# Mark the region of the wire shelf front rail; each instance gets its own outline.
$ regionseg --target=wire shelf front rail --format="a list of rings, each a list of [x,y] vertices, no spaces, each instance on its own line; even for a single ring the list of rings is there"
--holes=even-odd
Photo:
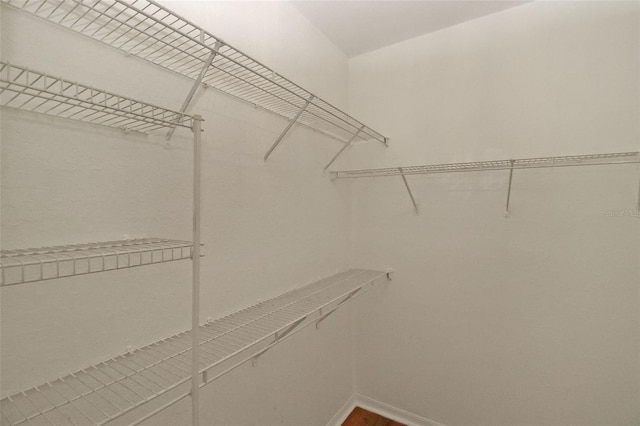
[[[308,99],[313,99],[300,118],[300,123],[321,131],[345,142],[354,135],[363,140],[372,140],[387,144],[387,138],[329,103],[319,98],[201,28],[151,0],[94,0],[90,2],[75,0],[1,0],[3,3],[101,42],[130,55],[138,57],[168,70],[196,80],[213,52],[217,54],[204,74],[202,83],[267,110],[290,119],[303,107]]]
[[[37,387],[0,399],[0,414],[10,426],[44,424],[66,425],[83,424],[100,425],[107,424],[159,397],[186,385],[191,379],[191,332],[187,331],[162,340],[129,353],[75,372]],[[201,387],[251,359],[261,355],[272,346],[291,336],[308,325],[323,319],[344,303],[361,294],[366,286],[385,276],[385,272],[365,270],[350,270],[283,294],[200,327],[200,372],[204,375],[217,367],[226,368],[215,376],[203,381]],[[182,399],[190,394],[188,389],[173,401]],[[147,415],[132,422],[136,424],[151,416]],[[152,414],[168,406],[171,402],[155,410]]]
[[[134,267],[158,263],[168,262],[192,258],[193,242],[186,241],[152,238],[143,238],[95,243],[0,251],[0,286],[7,286],[32,282],[101,272]]]
[[[129,131],[148,132],[158,129],[176,127],[192,128],[194,120],[191,116],[84,85],[4,62],[0,62],[0,105],[107,126]]]
[[[541,168],[578,166],[607,165],[634,163],[640,163],[640,152],[624,152],[622,153],[612,153],[534,158],[510,160],[503,160],[476,162],[440,164],[417,166],[409,166],[373,169],[336,171],[332,172],[335,178],[354,178],[396,176],[423,174],[481,171]]]

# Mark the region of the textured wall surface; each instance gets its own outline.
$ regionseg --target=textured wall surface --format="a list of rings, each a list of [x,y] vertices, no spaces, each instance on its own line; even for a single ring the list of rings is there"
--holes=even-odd
[[[264,164],[262,156],[287,124],[283,119],[208,89],[198,93],[192,111],[204,115],[202,222],[206,256],[202,263],[202,319],[218,317],[348,268],[348,189],[335,186],[321,170],[341,144],[307,128],[296,128]],[[144,136],[13,110],[2,110],[2,247],[13,248],[150,236],[191,239],[192,135],[180,128],[167,147],[163,135]],[[8,394],[126,351],[126,346],[138,347],[190,327],[190,263],[186,261],[17,286],[2,289],[2,393]],[[257,368],[248,367],[236,373],[236,379],[213,385],[203,393],[203,418],[225,424],[292,423],[325,424],[351,394],[351,348],[346,317],[337,315],[318,331],[310,328],[263,357]],[[218,26],[232,44],[236,38],[243,49],[313,91],[342,105],[346,104],[347,59],[290,6],[283,3],[234,5],[208,2],[181,2],[168,5],[215,33]],[[66,31],[3,7],[2,20],[2,59],[177,110],[191,86],[189,81]],[[181,424],[188,422],[188,405],[164,413]],[[160,417],[153,424],[178,424]],[[248,401],[243,410],[233,401]],[[301,57],[302,49],[314,51]],[[216,394],[215,403],[206,399]]]
[[[397,270],[392,286],[381,289],[357,313],[356,391],[447,425],[628,425],[640,423],[639,342],[640,233],[637,218],[608,216],[608,211],[636,210],[638,199],[638,165],[515,171],[510,219],[503,218],[509,172],[414,176],[408,178],[422,211],[416,217],[400,177],[352,181],[354,261],[355,266],[387,264]],[[336,168],[356,168],[640,150],[639,6],[637,2],[535,2],[351,59],[350,63],[350,105],[354,114],[375,124],[392,139],[388,149],[358,146]]]
[[[305,128],[295,128],[265,165],[261,158],[286,124],[282,119],[209,90],[198,93],[192,112],[204,115],[203,212],[202,319],[215,318],[349,267],[395,268],[395,279],[330,317],[317,332],[312,327],[265,354],[255,368],[247,364],[202,391],[203,424],[325,424],[354,391],[448,425],[626,425],[639,423],[640,227],[636,218],[606,214],[637,208],[638,166],[516,171],[514,176],[511,218],[502,217],[508,180],[505,172],[409,177],[422,214],[415,216],[400,178],[333,183],[321,169],[341,145]],[[349,107],[354,115],[391,138],[391,147],[357,144],[335,165],[336,169],[636,150],[640,149],[639,7],[636,2],[535,2],[348,60],[287,3],[171,1],[167,5],[327,100]],[[2,204],[0,245],[11,248],[149,236],[189,239],[191,223],[191,133],[180,129],[167,147],[162,136],[143,136],[11,110],[1,111]],[[190,327],[190,264],[179,262],[1,289],[1,394],[24,388]],[[2,59],[168,107],[179,108],[191,82],[27,16],[2,8]],[[188,424],[190,404],[185,400],[146,424]]]

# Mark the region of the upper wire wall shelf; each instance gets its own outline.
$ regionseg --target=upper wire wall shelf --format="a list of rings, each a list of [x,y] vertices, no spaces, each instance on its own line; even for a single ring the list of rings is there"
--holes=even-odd
[[[185,387],[191,379],[191,331],[181,333],[123,355],[80,370],[44,384],[0,399],[0,415],[7,426],[28,425],[105,425],[131,412],[127,424],[138,424],[165,408],[190,395],[190,390]],[[199,327],[200,343],[200,388],[250,360],[256,360],[272,347],[310,325],[320,323],[342,305],[360,295],[376,281],[389,273],[367,270],[350,270],[294,290]],[[135,409],[157,398],[159,407],[153,411],[138,415]],[[160,406],[167,397],[173,398]]]
[[[276,73],[269,68],[173,12],[151,0],[93,0],[89,2],[74,0],[0,0],[4,3],[104,43],[130,55],[135,56],[246,101],[287,118],[323,132],[347,143],[353,138],[378,141],[387,145],[387,140],[384,136],[332,105]]]
[[[514,172],[515,169],[529,169],[585,166],[612,165],[640,163],[640,152],[630,152],[594,154],[505,160],[459,163],[455,163],[370,169],[336,171],[332,172],[334,178],[343,179],[396,176],[400,176],[407,191],[416,213],[419,214],[419,206],[412,191],[406,176],[413,175],[444,173],[509,170],[508,185],[504,217],[510,217],[511,192]],[[640,210],[640,190],[638,196],[638,207]]]
[[[340,171],[332,172],[336,178],[353,178],[395,176],[422,174],[481,171],[541,168],[576,166],[601,165],[636,163],[640,163],[640,152],[626,152],[622,153],[614,153],[549,157],[507,160],[459,163],[437,164],[433,165],[411,166],[371,169]]]
[[[15,65],[0,61],[0,105],[42,113],[126,130],[146,133],[157,129],[181,127],[192,128],[193,120],[191,116],[80,84]]]
[[[193,243],[185,241],[151,238],[145,238],[95,243],[0,251],[0,286],[6,286],[32,282],[134,267],[157,263],[168,262],[191,258]]]

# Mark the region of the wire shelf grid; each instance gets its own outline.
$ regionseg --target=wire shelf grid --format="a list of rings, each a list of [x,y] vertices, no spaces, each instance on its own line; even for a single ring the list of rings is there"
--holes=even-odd
[[[354,135],[363,140],[378,141],[387,145],[387,140],[384,136],[327,102],[319,98],[257,61],[173,12],[151,0],[92,0],[88,1],[72,0],[0,0],[6,4],[71,30],[191,79],[195,80],[213,53],[214,58],[204,75],[202,83],[267,110],[290,119],[311,99],[308,107],[299,119],[300,123],[321,131],[345,142]]]
[[[191,331],[186,331],[134,351],[77,371],[34,388],[8,396],[0,400],[0,413],[7,425],[100,425],[107,424],[142,405],[184,385],[191,380]],[[212,378],[202,381],[201,387],[244,363],[261,355],[268,349],[306,326],[321,320],[379,278],[385,276],[384,272],[365,270],[350,270],[283,294],[200,327],[200,372],[203,374],[249,353],[251,354]],[[188,391],[173,401],[181,399],[188,395]],[[132,424],[138,424],[145,416]]]
[[[476,162],[442,164],[371,169],[339,171],[332,172],[335,178],[352,178],[398,176],[423,174],[502,170],[559,167],[601,165],[636,163],[640,163],[640,152],[626,152],[622,153],[613,153],[547,157],[510,160],[503,160]]]
[[[147,133],[158,129],[179,127],[192,128],[193,118],[187,115],[91,87],[4,62],[0,62],[0,105],[10,107],[127,130]]]
[[[0,251],[0,286],[7,286],[32,282],[101,272],[134,267],[158,263],[168,262],[191,258],[193,243],[186,241],[152,238],[144,238],[105,242]]]

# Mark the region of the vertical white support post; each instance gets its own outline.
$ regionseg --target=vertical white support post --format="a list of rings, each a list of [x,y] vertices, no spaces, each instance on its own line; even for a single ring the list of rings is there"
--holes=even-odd
[[[191,332],[192,342],[192,380],[191,389],[192,411],[192,426],[199,426],[199,387],[200,383],[199,366],[200,351],[199,344],[200,287],[200,272],[201,208],[201,131],[202,117],[198,115],[194,115],[193,127],[194,139],[193,189],[193,237],[192,260],[192,328]]]

